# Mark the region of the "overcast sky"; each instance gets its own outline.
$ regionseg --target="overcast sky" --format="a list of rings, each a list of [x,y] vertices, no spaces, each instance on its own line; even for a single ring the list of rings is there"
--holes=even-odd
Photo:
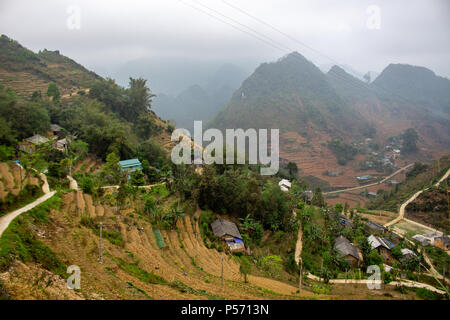
[[[406,63],[428,67],[439,75],[450,77],[450,0],[369,1],[363,0],[348,1],[227,0],[166,0],[88,1],[42,0],[38,1],[20,0],[0,0],[0,31],[34,51],[42,49],[57,50],[96,71],[100,72],[136,59],[169,57],[185,59],[232,62],[239,64],[258,64],[262,62],[275,60],[291,51],[298,51],[317,64],[347,64],[362,72],[371,70],[379,72],[390,63]],[[76,26],[76,20],[69,12],[72,5],[80,9],[80,28],[70,29],[67,25]],[[266,22],[269,26],[248,16],[244,12]],[[273,29],[277,29],[290,36],[290,39]],[[375,9],[367,11],[370,5],[376,5]],[[380,8],[379,20],[375,11]]]

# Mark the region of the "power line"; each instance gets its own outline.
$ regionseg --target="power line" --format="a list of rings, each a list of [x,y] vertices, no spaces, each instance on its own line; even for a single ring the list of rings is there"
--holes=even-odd
[[[235,20],[203,4],[196,0],[192,0],[201,6],[215,13],[248,29],[255,33],[252,33],[242,29],[204,10],[181,0],[178,1],[221,22],[228,25],[237,30],[247,34],[286,54],[293,52],[294,50],[286,46],[281,47],[277,44],[278,42],[267,36],[266,36],[250,27]],[[225,3],[229,5],[229,6],[266,25],[285,36],[315,52],[325,57],[339,66],[344,69],[343,65],[334,59],[331,58],[317,50],[292,37],[278,29],[258,18],[257,18],[241,9],[226,2],[227,1],[221,0]],[[334,72],[334,75],[337,79],[347,83],[351,87],[355,89],[371,89],[363,83],[352,81]],[[403,100],[408,100],[393,92],[388,91],[382,87],[377,86],[372,83],[373,87],[383,91],[388,94],[397,96]],[[300,60],[298,56],[294,55],[293,57],[298,58]],[[269,40],[262,39],[261,36],[267,39]]]
[[[284,48],[290,51],[294,51],[294,50],[280,43],[269,37],[250,27],[244,24],[243,24],[236,20],[227,16],[216,10],[212,8],[207,6],[196,0],[191,0],[193,1],[199,5],[229,20],[234,22],[243,27],[266,39],[276,45],[277,47]]]
[[[284,49],[280,48],[261,38],[257,36],[230,23],[224,20],[219,18],[216,16],[211,14],[206,11],[199,8],[183,1],[184,0],[177,0],[180,2],[184,4],[211,17],[228,25],[237,30],[245,33],[275,48],[284,52]]]
[[[223,3],[236,10],[251,18],[268,27],[289,39],[307,48],[312,51],[317,53],[322,56],[339,65],[340,65],[340,63],[331,58],[317,50],[313,48],[301,41],[280,30],[272,25],[254,16],[240,8],[224,0],[222,0]]]
[[[328,59],[332,62],[344,69],[345,69],[344,65],[336,60],[317,50],[308,45],[301,41],[293,37],[277,28],[265,21],[255,16],[236,6],[231,4],[225,0],[220,0],[224,3],[230,7],[257,21],[291,40],[324,57]],[[384,88],[371,83],[372,86],[381,90],[388,94],[392,94],[404,100],[410,101],[408,99],[397,94],[398,93],[388,91]],[[343,77],[340,77],[341,80],[346,81]],[[355,84],[361,87],[361,84],[357,83]]]
[[[267,41],[252,33],[242,29],[204,10],[186,2],[179,0],[182,3],[213,18],[232,27],[253,37],[267,44],[272,47],[277,49],[281,51],[285,54],[290,53],[295,50],[289,48],[289,47],[285,46],[282,48],[278,46],[276,41],[269,37],[264,35],[245,25],[211,8],[200,3],[196,0],[192,0],[201,6],[219,14],[229,20],[239,24],[256,33],[256,34],[264,36],[266,39],[270,39]],[[360,88],[369,89],[365,86],[357,82],[351,82],[347,79],[340,75],[335,73],[334,76],[340,80],[347,83],[352,87],[356,89],[356,88]],[[295,54],[294,57],[300,60]]]

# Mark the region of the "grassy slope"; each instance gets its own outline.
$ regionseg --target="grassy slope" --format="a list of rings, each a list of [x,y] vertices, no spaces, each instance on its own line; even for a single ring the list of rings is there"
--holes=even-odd
[[[20,95],[30,95],[33,91],[40,90],[44,95],[50,82],[55,82],[63,93],[72,88],[87,87],[94,81],[102,78],[74,61],[60,54],[56,51],[49,51],[45,50],[35,53],[3,35],[0,39],[0,83],[10,87]]]

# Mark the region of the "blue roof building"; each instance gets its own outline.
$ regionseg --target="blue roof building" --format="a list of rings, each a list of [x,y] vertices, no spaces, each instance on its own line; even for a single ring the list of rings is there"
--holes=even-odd
[[[138,160],[140,159],[131,159],[127,160],[119,161],[122,171],[127,171],[131,172],[137,170],[142,170],[142,166],[140,161]]]

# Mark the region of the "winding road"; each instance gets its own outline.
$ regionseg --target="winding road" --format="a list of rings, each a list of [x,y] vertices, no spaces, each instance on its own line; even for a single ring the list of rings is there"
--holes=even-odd
[[[402,204],[399,210],[399,214],[398,217],[384,225],[386,227],[388,227],[402,220],[403,219],[406,221],[411,222],[424,228],[433,231],[433,232],[442,233],[442,232],[419,223],[408,219],[404,218],[405,210],[407,205],[415,200],[420,194],[429,189],[430,188],[426,188],[417,192]],[[440,180],[433,185],[433,186],[438,187],[442,181],[443,181],[449,177],[450,173],[450,169],[448,169],[446,173],[442,176]]]
[[[413,163],[411,163],[399,169],[390,175],[386,177],[379,181],[372,183],[360,186],[337,190],[327,192],[323,192],[323,195],[327,195],[340,193],[344,192],[357,190],[362,189],[369,187],[378,185],[383,183],[395,176],[401,172],[407,169],[413,165]]]
[[[50,191],[49,185],[46,176],[41,172],[40,176],[43,182],[42,188],[44,195],[32,202],[33,203],[28,204],[21,208],[7,214],[1,217],[0,218],[0,237],[2,236],[3,232],[7,229],[10,224],[15,218],[28,211],[39,205],[49,199],[55,195],[56,191]]]

